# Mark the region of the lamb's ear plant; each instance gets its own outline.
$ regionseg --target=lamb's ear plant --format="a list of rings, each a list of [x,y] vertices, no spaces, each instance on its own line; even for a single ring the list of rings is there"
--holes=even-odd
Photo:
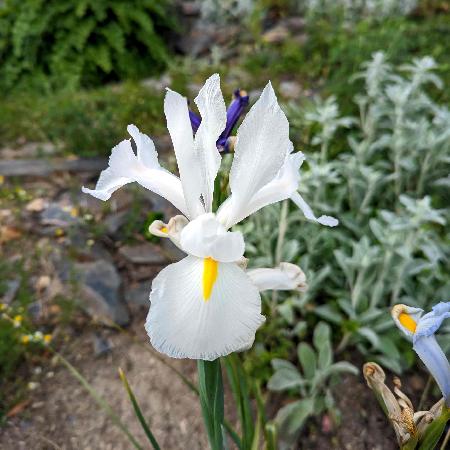
[[[286,317],[287,335],[295,328],[297,322],[312,314],[333,325],[333,334],[338,341],[337,352],[356,347],[361,353],[398,373],[413,362],[413,352],[404,349],[401,340],[394,330],[388,312],[389,307],[400,301],[426,308],[434,295],[445,296],[450,284],[445,274],[450,256],[445,228],[449,215],[448,205],[442,201],[448,181],[450,138],[450,125],[448,108],[437,103],[432,96],[443,86],[435,72],[437,64],[429,57],[415,59],[412,63],[396,68],[391,65],[383,52],[377,52],[351,80],[356,89],[355,106],[359,116],[340,119],[338,100],[332,97],[304,105],[291,102],[286,108],[295,132],[315,153],[310,154],[306,163],[309,170],[303,174],[300,189],[302,193],[312,199],[312,205],[340,218],[340,226],[332,232],[326,228],[315,230],[292,208],[284,220],[289,224],[283,237],[282,255],[294,263],[300,263],[308,278],[309,291],[301,295],[278,296],[276,308]],[[251,229],[248,246],[252,265],[273,260],[277,246],[276,224],[281,216],[279,206],[275,205],[254,215],[242,226]],[[444,332],[441,338],[445,347],[449,345],[449,334]],[[287,245],[299,236],[293,245]]]
[[[330,328],[325,322],[319,322],[314,329],[312,346],[306,342],[299,342],[297,349],[297,357],[295,363],[285,360],[275,359],[271,362],[275,372],[268,383],[268,388],[273,391],[284,391],[295,394],[300,398],[289,403],[280,409],[275,420],[280,430],[280,435],[285,443],[291,443],[295,441],[305,422],[311,416],[319,415],[326,411],[330,412],[334,418],[338,416],[330,386],[340,374],[347,373],[356,375],[359,371],[356,367],[345,361],[334,362]]]

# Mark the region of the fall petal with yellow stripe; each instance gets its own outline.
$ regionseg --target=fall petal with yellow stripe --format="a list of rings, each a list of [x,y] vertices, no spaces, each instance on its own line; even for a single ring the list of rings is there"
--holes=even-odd
[[[182,260],[163,269],[153,282],[150,298],[151,306],[147,319],[146,328],[153,346],[159,351],[175,358],[187,358],[211,360],[245,348],[248,342],[253,340],[256,331],[265,320],[261,313],[261,301],[259,292],[246,273],[236,263],[215,263],[217,272],[209,278],[204,275],[211,269],[209,260],[192,256],[188,256]]]

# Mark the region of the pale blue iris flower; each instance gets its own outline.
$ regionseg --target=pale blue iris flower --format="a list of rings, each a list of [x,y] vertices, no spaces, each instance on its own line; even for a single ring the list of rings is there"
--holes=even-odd
[[[392,316],[397,326],[413,343],[413,348],[436,381],[443,395],[447,407],[450,407],[450,364],[446,356],[437,341],[435,335],[445,319],[450,318],[450,302],[440,302],[432,308],[432,311],[424,315],[422,309],[410,307],[405,305],[396,305],[392,310]]]

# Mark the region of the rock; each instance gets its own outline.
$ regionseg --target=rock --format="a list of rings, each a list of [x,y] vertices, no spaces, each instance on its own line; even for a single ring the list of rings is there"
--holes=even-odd
[[[288,17],[283,20],[283,24],[291,31],[293,32],[297,32],[302,30],[305,28],[306,20],[302,17],[298,16],[294,16],[292,17]]]
[[[97,357],[103,356],[111,352],[113,347],[110,340],[104,337],[100,334],[99,333],[95,333],[92,339],[94,354]]]
[[[198,16],[200,13],[200,5],[195,1],[183,1],[180,5],[182,14],[185,16]]]
[[[68,207],[62,207],[56,203],[50,203],[47,208],[43,211],[40,216],[40,220],[42,225],[54,226],[64,228],[68,227],[75,224],[79,222],[77,215],[74,208]]]
[[[114,266],[110,263],[104,260],[100,260],[93,262],[79,263],[75,264],[74,269],[76,275],[76,279],[79,283],[84,309],[95,319],[97,319],[108,325],[113,322],[121,326],[127,325],[130,319],[128,311],[119,292],[121,281],[120,277]]]
[[[280,25],[278,25],[274,27],[265,32],[262,36],[262,40],[267,43],[272,43],[276,44],[281,43],[287,39],[289,35],[289,31],[286,26]]]
[[[125,245],[119,249],[119,254],[123,257],[129,262],[136,264],[159,265],[167,264],[168,260],[159,247],[148,242],[136,245]]]
[[[126,222],[128,211],[123,211],[110,214],[104,219],[103,224],[105,227],[108,234],[114,236],[118,231]]]
[[[48,204],[48,200],[41,198],[36,198],[28,203],[25,208],[27,211],[32,212],[40,212],[47,208]]]
[[[151,288],[151,282],[147,281],[139,284],[133,287],[128,288],[125,294],[125,298],[127,303],[129,307],[134,308],[136,307],[141,308],[143,307],[148,308],[150,304],[149,299]]]
[[[282,81],[279,86],[279,90],[282,95],[286,98],[291,99],[298,99],[300,95],[302,90],[300,84],[295,81]]]
[[[6,291],[2,299],[2,303],[4,303],[8,305],[13,301],[20,287],[20,279],[14,279],[6,282]]]

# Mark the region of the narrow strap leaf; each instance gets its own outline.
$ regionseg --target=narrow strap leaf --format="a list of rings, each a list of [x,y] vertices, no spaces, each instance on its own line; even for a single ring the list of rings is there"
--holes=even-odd
[[[120,378],[123,383],[132,404],[136,415],[148,439],[155,450],[161,450],[159,445],[156,439],[150,429],[145,419],[139,406],[136,398],[133,392],[123,371],[121,368],[118,369]]]

